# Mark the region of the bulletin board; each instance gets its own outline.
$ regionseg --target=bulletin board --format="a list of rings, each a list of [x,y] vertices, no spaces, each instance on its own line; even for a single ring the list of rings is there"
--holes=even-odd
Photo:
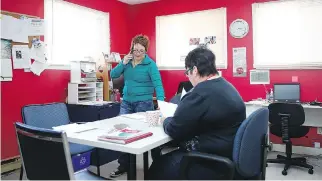
[[[39,19],[40,17],[33,16],[24,14],[11,12],[7,11],[0,11],[1,14],[14,17],[15,18],[20,19],[21,16],[25,16],[29,18],[34,18]],[[30,49],[32,45],[32,43],[33,38],[38,38],[39,40],[40,36],[29,36],[28,38],[29,40],[29,42],[28,45]],[[12,45],[12,46],[15,45],[27,45],[27,43],[15,42],[13,40]]]

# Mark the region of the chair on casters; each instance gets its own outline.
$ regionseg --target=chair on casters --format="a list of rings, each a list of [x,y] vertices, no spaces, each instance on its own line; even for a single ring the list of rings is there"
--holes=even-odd
[[[309,131],[309,127],[302,126],[305,120],[305,115],[303,107],[299,104],[281,103],[273,103],[268,106],[269,110],[270,131],[272,134],[282,138],[283,143],[285,143],[286,147],[286,156],[277,155],[277,159],[268,159],[267,162],[270,163],[280,163],[285,164],[284,170],[282,172],[283,175],[287,175],[287,171],[291,165],[307,168],[309,169],[308,173],[313,175],[313,166],[309,165],[304,157],[292,158],[292,145],[291,138],[297,138],[304,137]]]
[[[266,165],[267,149],[268,147],[267,142],[268,122],[269,114],[267,108],[260,108],[251,114],[247,119],[243,121],[238,130],[234,139],[232,159],[212,154],[197,152],[190,152],[185,155],[184,156],[181,162],[180,173],[182,180],[187,180],[192,179],[189,175],[193,172],[191,168],[195,163],[202,165],[208,163],[207,167],[212,169],[211,164],[217,165],[222,164],[225,168],[226,172],[221,176],[220,180],[265,180],[266,174]]]

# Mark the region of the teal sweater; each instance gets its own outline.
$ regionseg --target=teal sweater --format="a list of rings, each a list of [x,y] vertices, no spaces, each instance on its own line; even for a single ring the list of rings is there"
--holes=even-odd
[[[155,62],[146,54],[145,57],[141,63],[137,65],[133,69],[132,61],[125,65],[123,64],[123,60],[113,69],[111,71],[111,77],[112,79],[120,77],[123,73],[124,77],[123,100],[131,102],[153,100],[154,89],[156,90],[157,100],[164,100],[164,92],[163,88],[160,74]]]

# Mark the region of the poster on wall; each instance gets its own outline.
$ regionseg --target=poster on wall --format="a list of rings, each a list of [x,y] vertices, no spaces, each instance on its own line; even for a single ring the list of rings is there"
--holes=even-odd
[[[206,38],[205,36],[205,41],[204,41],[206,45],[209,44],[215,44],[216,42],[216,36],[207,36]]]
[[[190,38],[189,41],[189,43],[187,47],[184,51],[185,52],[181,53],[180,58],[180,62],[184,62],[186,57],[189,52],[196,48],[200,45],[200,40],[202,39],[198,38]]]
[[[236,47],[238,48],[233,48],[233,76],[236,77],[246,77],[247,75],[247,70],[246,53],[246,47]]]
[[[12,51],[13,65],[14,69],[20,69],[29,68],[31,67],[31,63],[30,52],[28,45],[13,45],[12,47]]]
[[[199,45],[200,41],[200,38],[190,38],[189,44],[190,46],[193,45]]]

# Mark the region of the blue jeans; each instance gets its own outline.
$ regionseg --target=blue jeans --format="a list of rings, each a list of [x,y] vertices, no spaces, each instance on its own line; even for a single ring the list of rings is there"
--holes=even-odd
[[[128,114],[140,112],[153,111],[154,109],[154,105],[152,100],[150,101],[142,101],[134,102],[122,101],[120,108],[120,115],[124,114]]]
[[[120,107],[120,115],[124,114],[128,114],[140,112],[153,111],[154,109],[154,105],[152,100],[150,101],[145,101],[131,102],[125,101],[123,100]],[[126,170],[127,170],[129,163],[129,155],[127,154],[123,154],[119,157],[118,162],[120,164],[119,169]]]

